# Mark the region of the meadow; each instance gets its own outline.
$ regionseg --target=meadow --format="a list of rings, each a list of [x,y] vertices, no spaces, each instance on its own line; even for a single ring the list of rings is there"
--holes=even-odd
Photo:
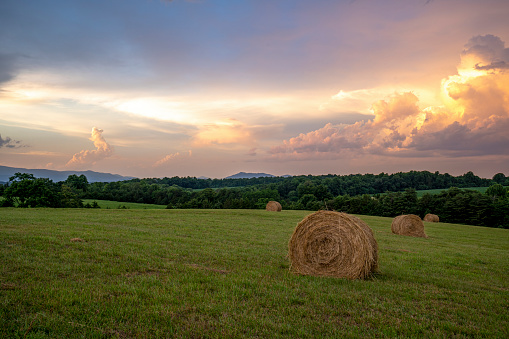
[[[99,208],[106,209],[165,209],[167,205],[147,204],[141,203],[123,202],[104,200],[86,199],[82,199],[83,203],[92,205],[95,201],[98,204]]]
[[[379,247],[379,272],[366,281],[294,275],[289,271],[288,242],[296,225],[310,211],[216,210],[113,209],[28,209],[4,208],[0,211],[0,338],[148,338],[237,338],[242,337],[289,338],[444,337],[509,337],[509,230],[440,223],[425,223],[426,239],[394,235],[390,229],[392,218],[360,216],[373,230]]]

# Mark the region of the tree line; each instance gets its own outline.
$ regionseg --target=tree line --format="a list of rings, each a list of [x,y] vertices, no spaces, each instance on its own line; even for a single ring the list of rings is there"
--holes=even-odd
[[[311,181],[316,184],[324,184],[333,195],[342,195],[346,194],[353,195],[382,193],[389,191],[402,191],[408,188],[415,188],[416,190],[443,189],[451,187],[465,188],[470,187],[487,187],[494,183],[509,185],[509,179],[502,173],[498,173],[491,179],[480,178],[470,171],[460,176],[453,176],[447,173],[423,171],[411,171],[391,174],[384,173],[376,174],[361,174],[339,175],[332,174],[316,176],[306,175],[287,177],[270,177],[227,179],[200,179],[193,177],[181,177],[141,179],[133,179],[124,182],[144,182],[150,184],[161,184],[167,186],[175,185],[183,188],[198,189],[212,188],[214,189],[266,185],[273,184],[286,186],[291,188],[305,181]]]
[[[0,196],[4,196],[0,203],[0,207],[19,207],[23,208],[34,207],[71,208],[92,207],[83,204],[82,197],[89,184],[85,175],[71,175],[65,181],[56,183],[47,178],[37,178],[32,174],[19,172],[9,178],[9,182],[5,185],[0,185]]]
[[[402,214],[416,214],[422,217],[427,213],[440,215],[441,221],[493,227],[509,227],[509,196],[505,187],[509,184],[509,178],[499,172],[491,179],[485,179],[468,172],[460,176],[422,171],[411,171],[405,173],[385,174],[369,174],[280,177],[269,177],[245,179],[201,179],[186,177],[134,179],[125,181],[89,183],[84,175],[70,175],[64,182],[54,183],[48,179],[34,178],[32,174],[16,173],[4,187],[0,186],[0,192],[4,197],[0,204],[4,206],[33,207],[98,207],[84,204],[81,199],[107,200],[165,205],[169,208],[253,209],[264,208],[268,201],[275,200],[281,203],[284,209],[316,210],[321,209],[332,209],[349,213],[392,217]],[[447,189],[438,194],[426,194],[418,199],[416,190]],[[484,194],[465,187],[489,187]]]

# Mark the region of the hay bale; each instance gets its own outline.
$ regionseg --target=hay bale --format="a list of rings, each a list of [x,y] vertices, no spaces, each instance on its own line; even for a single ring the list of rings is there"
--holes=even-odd
[[[423,220],[423,221],[432,222],[439,222],[439,218],[438,216],[434,214],[428,214],[430,213],[426,214]]]
[[[282,209],[282,207],[280,203],[276,201],[269,201],[266,206],[266,211],[275,211],[280,212]]]
[[[305,275],[340,277],[350,279],[365,278],[378,269],[378,245],[369,226],[357,217],[344,213],[332,211],[319,211],[305,217],[296,227],[289,242],[289,258],[291,262],[290,270],[295,273]]]
[[[416,215],[410,214],[408,215],[400,215],[393,219],[391,226],[392,233],[400,235],[412,236],[417,237],[422,237],[426,238],[427,237],[424,231],[424,224],[420,217]]]

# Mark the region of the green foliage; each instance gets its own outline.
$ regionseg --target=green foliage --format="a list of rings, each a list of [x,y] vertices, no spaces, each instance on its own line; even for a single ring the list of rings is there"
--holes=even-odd
[[[79,192],[84,188],[74,188],[72,179],[62,183],[55,183],[51,180],[46,178],[36,178],[33,174],[17,172],[14,176],[10,177],[8,184],[3,193],[4,199],[1,204],[2,207],[19,207],[23,208],[46,207],[61,207],[76,208],[83,207],[83,203],[79,197]],[[87,183],[86,178],[82,178],[74,176],[80,180]],[[85,188],[86,191],[86,186],[80,185]]]
[[[502,186],[503,185],[497,183],[492,185],[487,189],[486,194],[486,195],[490,196],[493,200],[498,199],[503,199],[507,198],[508,194],[508,190]]]
[[[81,174],[80,176],[73,174],[68,176],[68,177],[64,182],[66,185],[76,190],[80,190],[81,192],[85,192],[87,189],[89,184],[88,180],[85,175]]]
[[[381,173],[377,175],[370,174],[307,176],[254,178],[250,179],[199,179],[188,177],[134,179],[127,181],[107,183],[89,183],[87,190],[79,193],[80,198],[166,205],[170,208],[260,208],[263,199],[278,200],[284,208],[307,208],[308,201],[303,205],[302,196],[309,194],[315,196],[315,203],[310,204],[314,208],[323,205],[334,197],[347,195],[351,196],[381,194],[388,192],[402,192],[406,189],[446,189],[453,186],[458,187],[472,187],[478,185],[489,186],[493,181],[475,176],[471,171],[462,176],[456,177],[447,174],[433,173],[425,171],[413,171],[406,173],[399,173],[391,174]],[[77,181],[74,176],[72,182]]]
[[[61,187],[61,207],[74,208],[79,208],[83,207],[83,203],[76,192],[70,187],[64,184]]]
[[[437,214],[442,221],[484,226],[509,228],[508,194],[506,189],[496,181],[503,182],[507,178],[501,173],[495,175],[494,180],[482,179],[469,172],[457,177],[446,174],[412,171],[407,173],[351,175],[298,176],[289,178],[215,179],[204,180],[193,178],[134,179],[129,181],[89,184],[85,176],[70,175],[66,181],[56,184],[46,179],[36,179],[32,175],[19,173],[5,190],[1,206],[39,207],[93,207],[83,204],[81,199],[115,201],[116,203],[105,208],[129,207],[127,203],[160,205],[170,209],[264,209],[269,200],[279,201],[284,209],[308,210],[331,209],[357,214],[393,217],[402,214],[416,214],[422,217],[428,213]],[[461,187],[488,184],[492,185],[488,189],[462,190]],[[415,189],[437,189],[436,194],[423,194],[419,197]],[[445,191],[437,188],[456,182],[458,188],[451,188]]]
[[[332,209],[353,214],[374,215],[378,216],[393,217],[403,214],[416,214],[422,218],[429,213],[437,214],[442,222],[458,223],[472,225],[492,227],[509,228],[509,198],[491,199],[489,195],[473,190],[465,190],[453,187],[438,194],[425,194],[419,199],[415,190],[408,189],[404,192],[389,192],[385,194],[372,196],[368,195],[356,196],[339,196],[329,201],[327,205]]]
[[[101,207],[98,203],[98,202],[94,200],[92,203],[88,202],[85,202],[83,206],[85,208],[101,208]]]
[[[15,206],[20,207],[60,207],[61,203],[61,195],[57,186],[50,180],[46,178],[35,178],[32,174],[22,173],[17,173],[9,179],[8,187],[4,190],[4,196],[8,201],[12,201]]]
[[[507,177],[502,173],[498,173],[493,176],[493,181],[496,183],[503,185],[509,185],[509,182]]]

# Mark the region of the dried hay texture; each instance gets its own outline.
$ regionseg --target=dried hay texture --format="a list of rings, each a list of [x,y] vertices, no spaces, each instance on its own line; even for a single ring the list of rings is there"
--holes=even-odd
[[[280,203],[276,201],[269,201],[266,206],[266,211],[275,211],[279,212],[282,211],[282,207]]]
[[[423,220],[423,221],[432,222],[439,222],[439,217],[437,215],[433,214],[426,214]]]
[[[407,215],[400,215],[393,219],[391,226],[392,233],[396,234],[417,237],[422,237],[426,238],[427,237],[424,231],[424,224],[420,217],[416,215],[411,214]]]
[[[331,211],[319,211],[305,217],[296,227],[289,243],[289,258],[291,262],[290,270],[295,273],[305,275],[338,277],[352,279],[365,278],[378,269],[378,246],[372,231],[368,225],[357,217],[348,214]]]

